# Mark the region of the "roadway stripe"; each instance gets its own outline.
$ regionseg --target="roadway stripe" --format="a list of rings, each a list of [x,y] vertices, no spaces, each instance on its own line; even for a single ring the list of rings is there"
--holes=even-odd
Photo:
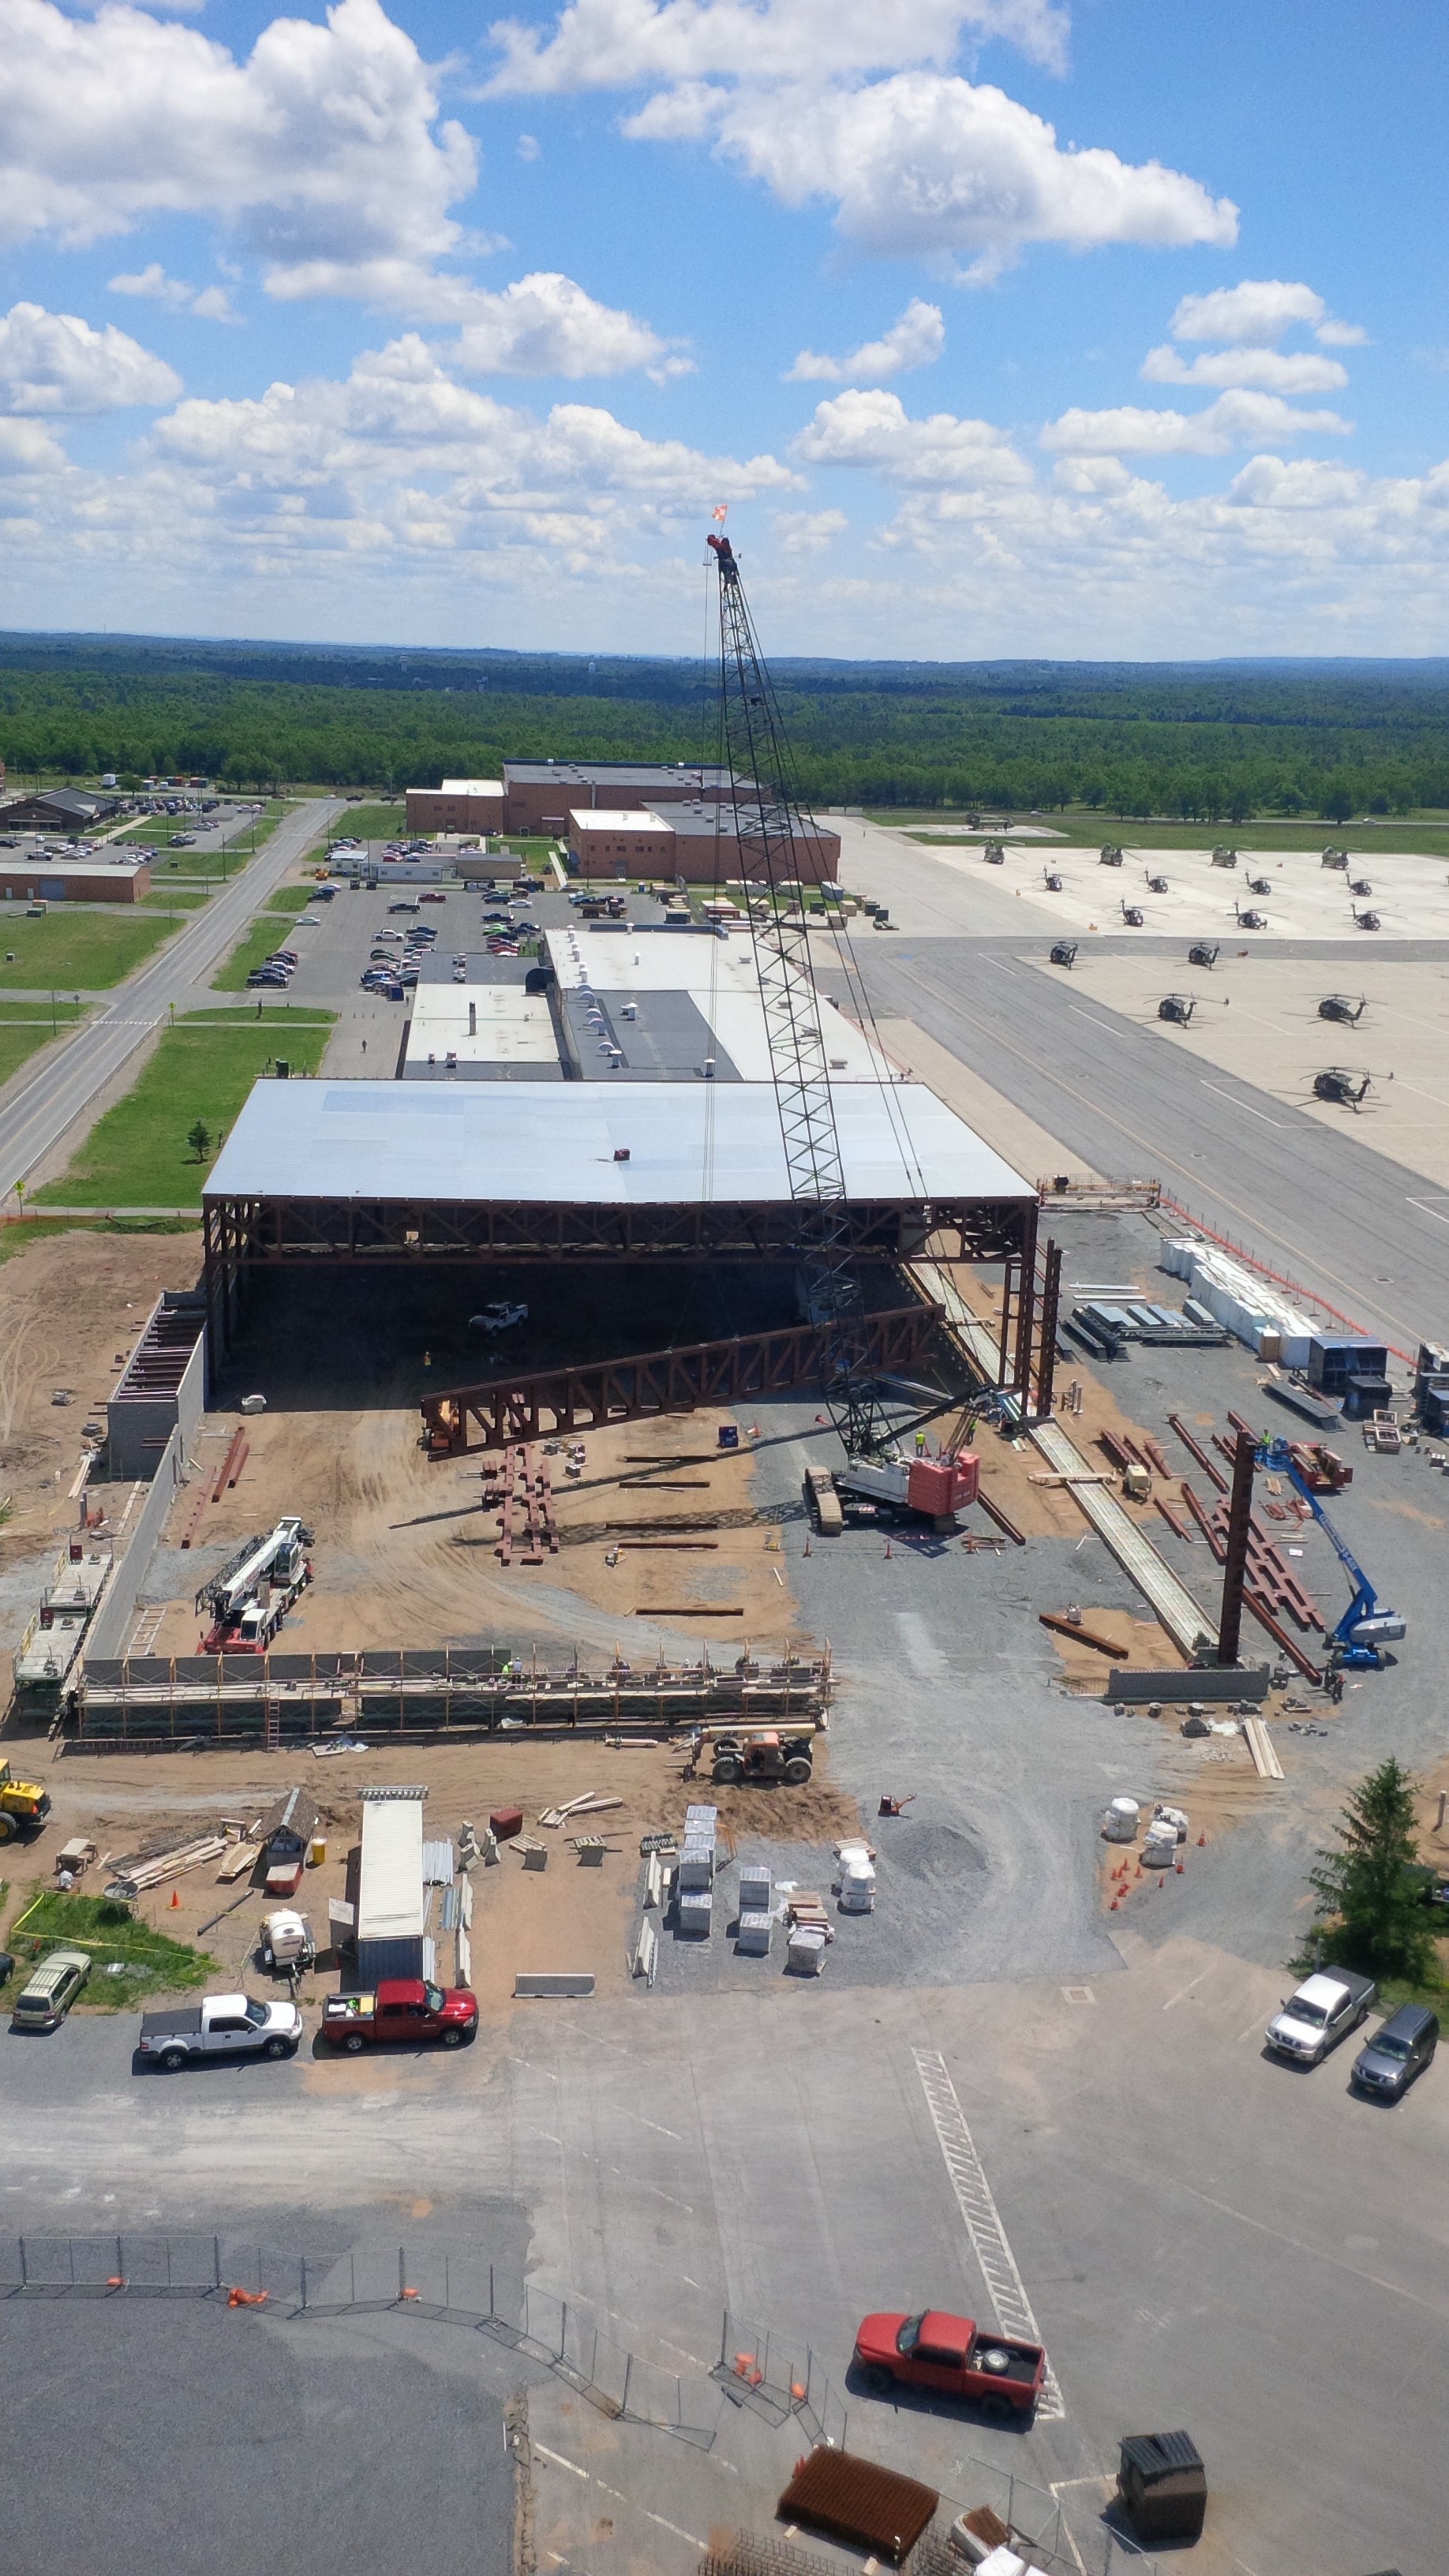
[[[1283,1124],[1245,1102],[1237,1099],[1217,1085],[1203,1078],[1202,1087],[1207,1088],[1236,1109],[1254,1116],[1270,1126],[1279,1127]]]
[[[992,2194],[943,2058],[938,2052],[916,2049],[913,2054],[952,2187],[981,2269],[1000,2332],[1041,2344],[1040,2331]],[[1048,2360],[1041,2396],[1036,2411],[1039,2420],[1062,2420],[1066,2412],[1060,2387]]]

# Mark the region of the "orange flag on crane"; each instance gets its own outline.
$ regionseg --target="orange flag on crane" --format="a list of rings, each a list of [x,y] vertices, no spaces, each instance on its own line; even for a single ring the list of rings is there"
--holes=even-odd
[[[722,525],[727,517],[728,505],[714,505],[711,515],[714,522]]]

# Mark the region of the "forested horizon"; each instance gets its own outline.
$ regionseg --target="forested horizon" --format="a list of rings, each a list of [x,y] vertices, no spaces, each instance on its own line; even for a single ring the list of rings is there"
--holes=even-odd
[[[803,796],[820,805],[1052,811],[1075,805],[1117,815],[1243,821],[1255,816],[1345,818],[1449,808],[1449,661],[1247,660],[1151,664],[1014,661],[938,664],[781,657],[772,668]],[[507,759],[691,760],[714,755],[713,689],[699,663],[679,659],[121,637],[0,634],[0,755],[15,782],[193,771],[238,788],[301,782],[396,792],[450,775],[495,775]]]

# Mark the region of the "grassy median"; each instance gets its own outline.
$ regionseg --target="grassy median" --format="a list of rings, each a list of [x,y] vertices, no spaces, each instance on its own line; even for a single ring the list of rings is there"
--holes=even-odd
[[[244,991],[249,973],[264,963],[287,941],[287,933],[295,927],[294,915],[284,912],[264,912],[255,919],[241,941],[210,978],[210,990],[223,991]]]
[[[180,1022],[165,1031],[129,1092],[100,1118],[63,1175],[32,1196],[29,1204],[110,1208],[198,1206],[211,1163],[252,1087],[282,1051],[295,1075],[316,1071],[329,1033],[319,1012],[309,1025],[289,1025],[282,1050],[280,1029],[238,1012],[222,1021]],[[208,1131],[208,1148],[200,1160],[189,1138],[198,1123]]]

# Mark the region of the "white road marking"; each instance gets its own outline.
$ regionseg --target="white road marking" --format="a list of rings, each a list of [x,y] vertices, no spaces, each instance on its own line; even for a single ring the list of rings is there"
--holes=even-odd
[[[628,2112],[625,2114],[635,2119],[640,2123],[678,2142],[682,2142],[681,2134],[640,2114]]]
[[[913,2054],[951,2183],[989,2293],[999,2331],[1036,2343],[1043,2341],[1026,2290],[946,2065],[939,2052],[917,2049]],[[1048,2360],[1037,2414],[1038,2420],[1062,2420],[1066,2412],[1060,2387]]]
[[[703,2550],[707,2548],[707,2543],[670,2522],[663,2517],[646,2509],[646,2518],[697,2548]]]
[[[589,2473],[584,2469],[564,2456],[553,2451],[536,2440],[530,2445],[535,2454],[589,2482]]]
[[[1075,1005],[1068,1005],[1069,1009],[1079,1016],[1087,1017],[1092,1025],[1115,1037],[1119,1032],[1109,1023],[1103,1022],[1094,1014]]]
[[[1211,1972],[1211,1965],[1202,1971],[1192,1980],[1164,2003],[1161,2009],[1165,2011],[1172,2008],[1194,1990],[1197,1985]]]
[[[1449,1225],[1449,1216],[1444,1215],[1429,1207],[1419,1199],[1412,1197],[1407,1197],[1406,1203],[1418,1209],[1433,1220],[1442,1224]]]
[[[1246,1103],[1236,1099],[1218,1086],[1203,1078],[1202,1087],[1207,1088],[1236,1109],[1254,1116],[1264,1123],[1279,1127],[1283,1124]]]

